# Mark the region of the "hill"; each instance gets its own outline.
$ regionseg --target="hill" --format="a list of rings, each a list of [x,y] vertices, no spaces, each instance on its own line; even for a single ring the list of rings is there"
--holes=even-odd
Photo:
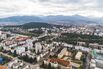
[[[1,25],[2,23],[9,24],[21,24],[31,22],[40,22],[38,21],[42,22],[43,20],[36,16],[14,16],[6,18],[1,18],[0,21]]]
[[[101,18],[92,18],[78,15],[67,16],[61,15],[54,15],[50,16],[14,16],[6,18],[0,18],[0,24],[5,24],[3,25],[8,24],[9,25],[10,24],[14,24],[12,25],[18,24],[22,24],[32,22],[41,22],[55,24],[78,24],[76,25],[81,24],[99,24],[103,22],[103,19]]]
[[[49,23],[39,22],[28,22],[30,23],[25,23],[21,25],[7,25],[2,27],[6,28],[10,28],[15,27],[13,28],[18,27],[25,29],[34,28],[42,28],[40,27],[48,28],[52,28],[53,26],[60,27],[62,26],[60,25],[48,24]]]
[[[52,28],[54,26],[51,24],[40,22],[29,22],[31,23],[27,23],[19,26],[25,29],[30,28],[39,28],[43,27],[48,28]]]

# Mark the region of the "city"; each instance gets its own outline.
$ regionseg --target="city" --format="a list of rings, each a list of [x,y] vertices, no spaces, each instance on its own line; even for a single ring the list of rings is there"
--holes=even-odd
[[[103,0],[0,0],[0,69],[103,69]]]
[[[9,69],[90,69],[99,68],[97,69],[103,68],[103,42],[103,26],[96,25],[94,26],[89,25],[75,26],[66,26],[68,27],[63,26],[57,27],[55,25],[51,28],[47,28],[43,27],[39,28],[28,28],[24,29],[19,27],[18,28],[13,26],[11,27],[1,27],[0,36],[0,41],[1,39],[0,46],[0,64],[3,66],[7,67]],[[30,34],[27,35],[26,33],[34,31],[38,32],[42,31],[43,32],[35,36]],[[21,33],[14,32],[14,28],[16,32],[17,31],[21,31]],[[12,29],[9,31],[7,30]],[[24,34],[25,32],[25,36]]]

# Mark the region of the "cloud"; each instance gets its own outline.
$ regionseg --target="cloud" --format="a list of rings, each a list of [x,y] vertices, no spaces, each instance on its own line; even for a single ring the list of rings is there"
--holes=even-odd
[[[77,14],[85,16],[97,16],[95,17],[99,16],[97,17],[103,16],[103,1],[101,0],[0,0],[0,17],[16,16],[19,15],[72,15]]]
[[[82,0],[37,0],[40,2],[48,2],[60,4],[62,3],[66,4],[67,3],[77,3],[81,1]]]

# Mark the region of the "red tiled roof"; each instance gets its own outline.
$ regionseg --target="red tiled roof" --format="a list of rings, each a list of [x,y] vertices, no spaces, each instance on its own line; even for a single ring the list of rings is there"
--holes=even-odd
[[[7,69],[7,67],[0,65],[0,69]]]
[[[28,39],[30,39],[30,37],[24,37],[20,36],[15,39],[18,41],[24,41]]]
[[[64,66],[66,66],[70,65],[70,62],[62,59],[50,58],[52,59],[48,59],[48,61],[53,63],[56,62]]]

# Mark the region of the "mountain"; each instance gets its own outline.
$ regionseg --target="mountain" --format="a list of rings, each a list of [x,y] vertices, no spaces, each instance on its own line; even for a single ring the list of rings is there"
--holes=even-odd
[[[89,18],[78,15],[68,16],[59,15],[55,16],[48,16],[44,18],[51,21],[62,21],[75,20],[85,20],[89,19]]]
[[[6,24],[8,23],[9,25],[10,23],[13,24],[22,24],[30,22],[42,22],[40,23],[45,22],[43,23],[47,22],[46,23],[61,24],[92,24],[92,23],[96,24],[100,23],[101,20],[101,24],[103,22],[103,18],[91,18],[78,15],[67,16],[59,15],[54,15],[56,16],[53,15],[51,16],[14,16],[6,18],[1,18],[0,20],[0,24],[3,24],[1,23]]]
[[[23,23],[34,22],[38,22],[43,20],[36,16],[13,16],[11,17],[5,18],[1,18],[0,21],[0,23],[11,23],[12,25],[12,23],[16,24],[21,23],[19,24]]]
[[[83,24],[96,23],[96,21],[95,21],[91,18],[86,17],[78,15],[68,16],[59,15],[55,16],[50,16],[44,17],[43,21],[44,20],[52,23],[60,23],[63,24],[61,23],[74,24]]]
[[[53,26],[54,25],[42,22],[29,22],[31,23],[27,23],[19,26],[25,29],[30,28],[39,28],[43,27],[48,28],[52,28]]]
[[[15,27],[13,28],[18,27],[25,29],[34,28],[43,28],[41,27],[48,28],[53,28],[54,26],[57,27],[64,27],[62,25],[58,25],[50,24],[42,22],[28,22],[30,23],[26,23],[21,25],[6,25],[2,27],[7,28]],[[65,27],[66,27],[66,26],[65,25]]]

